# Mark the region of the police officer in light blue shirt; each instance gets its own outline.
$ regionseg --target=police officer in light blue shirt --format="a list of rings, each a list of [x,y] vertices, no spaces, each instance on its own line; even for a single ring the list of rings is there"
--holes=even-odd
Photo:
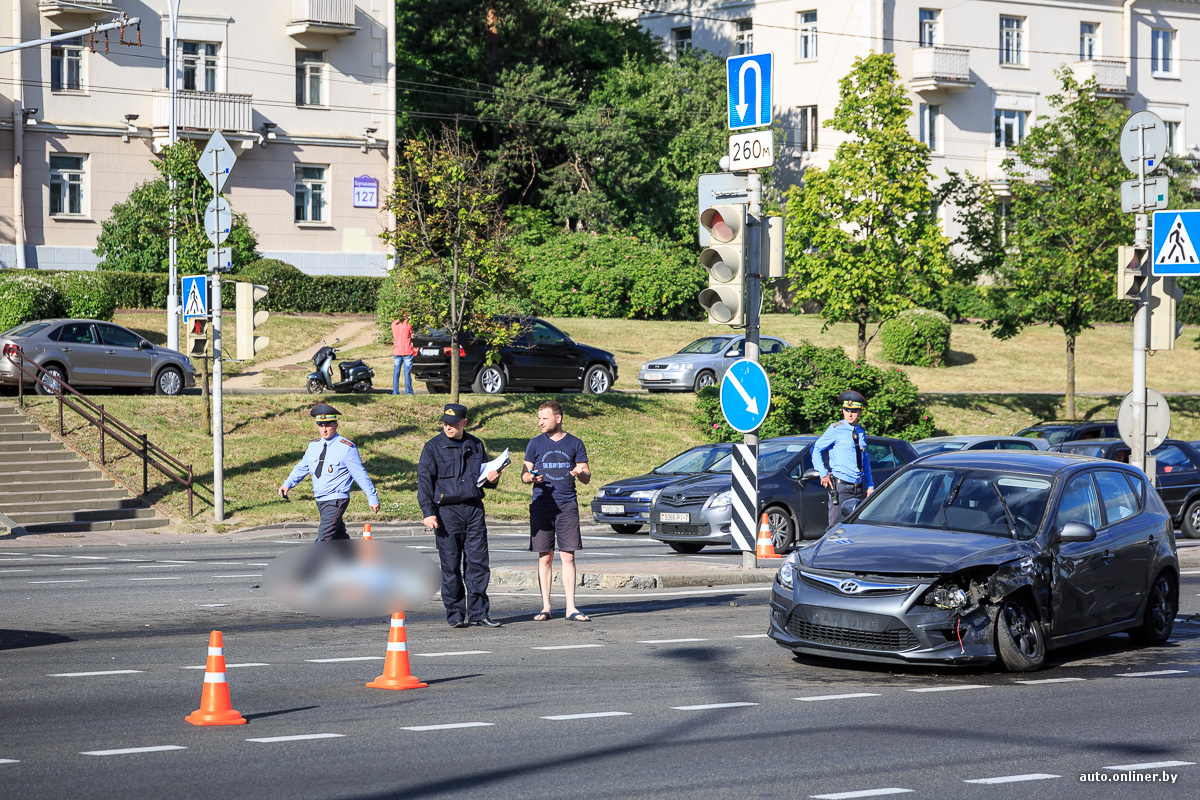
[[[380,506],[376,491],[363,465],[357,449],[351,441],[337,436],[338,411],[329,405],[322,403],[313,407],[311,414],[316,420],[321,438],[310,442],[302,458],[279,489],[279,495],[287,500],[289,490],[299,484],[310,473],[313,477],[313,492],[320,514],[320,523],[317,536],[318,541],[349,539],[343,519],[352,482],[356,482],[367,497],[371,511],[378,513]]]
[[[874,491],[867,446],[865,430],[858,425],[866,402],[864,396],[855,391],[847,391],[838,396],[844,420],[832,424],[813,446],[813,463],[820,476],[821,484],[830,492],[829,515],[829,528],[841,520],[841,509],[845,501],[853,498],[860,501]]]

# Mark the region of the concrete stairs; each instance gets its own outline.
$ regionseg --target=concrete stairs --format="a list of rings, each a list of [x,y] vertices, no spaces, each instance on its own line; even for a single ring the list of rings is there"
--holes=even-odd
[[[170,522],[94,466],[32,423],[13,405],[0,405],[0,511],[17,527],[29,534],[147,529],[165,526]]]

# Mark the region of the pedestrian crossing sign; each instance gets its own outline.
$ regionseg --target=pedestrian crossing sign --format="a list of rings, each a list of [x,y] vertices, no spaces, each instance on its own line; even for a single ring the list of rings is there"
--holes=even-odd
[[[1155,276],[1200,276],[1200,210],[1190,211],[1177,211],[1170,210],[1154,212],[1154,234],[1152,268]]]
[[[185,321],[198,317],[207,318],[208,314],[207,287],[207,276],[188,276],[182,278],[183,308],[183,316]]]

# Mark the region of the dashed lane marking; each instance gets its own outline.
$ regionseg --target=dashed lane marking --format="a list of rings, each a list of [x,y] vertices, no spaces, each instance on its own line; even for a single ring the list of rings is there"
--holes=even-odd
[[[729,585],[718,588],[711,588],[683,591],[644,593],[626,593],[622,592],[619,596],[622,600],[632,598],[658,598],[680,596],[700,596],[716,594],[737,594],[755,592],[772,592],[772,585]],[[528,593],[514,592],[496,592],[488,591],[489,596],[501,596],[528,597]],[[591,605],[590,610],[595,607]]]
[[[200,604],[199,608],[200,607],[210,608],[227,607],[229,604],[219,603],[214,604]]]
[[[248,565],[243,562],[205,562],[204,566],[241,566]]]
[[[574,714],[543,716],[542,719],[556,721],[574,720],[623,716],[631,715],[631,712],[613,711],[608,712],[598,712]]]
[[[272,743],[335,738],[342,738],[346,735],[335,733],[317,733],[315,734],[307,734],[254,738],[249,738],[245,741],[263,743]]]
[[[31,584],[50,584],[73,583],[87,582],[87,579],[59,579],[57,580],[28,581]]]
[[[989,688],[984,685],[958,685],[956,686],[939,686],[910,689],[906,691],[918,693],[928,693],[948,691],[955,691],[979,689]]]
[[[537,650],[557,650],[576,649],[597,648],[605,646],[601,644],[578,644],[576,645],[542,646],[530,648]]]
[[[1169,669],[1165,670],[1161,670],[1140,672],[1118,673],[1117,677],[1147,677],[1178,674],[1186,674],[1190,671],[1186,670]]]
[[[164,563],[147,564],[141,565],[137,568],[152,568],[175,567],[180,566],[180,564],[163,562]]]
[[[246,566],[251,566],[264,567],[269,565],[269,562],[247,562]]]
[[[1136,771],[1177,767],[1194,765],[1196,762],[1178,761],[1163,761],[1161,762],[1151,762],[1109,766],[1103,767],[1103,769],[1121,771]]]
[[[493,726],[495,723],[483,722],[464,722],[462,723],[454,723],[404,727],[401,729],[411,731],[432,731],[465,728],[484,727]]]
[[[128,669],[124,670],[114,670],[86,672],[64,673],[52,674],[48,677],[77,677],[100,676],[128,674],[139,674],[143,672],[142,670],[135,670]]]
[[[410,653],[414,656],[427,657],[446,657],[472,655],[483,654],[490,654],[490,651],[471,650],[473,651],[442,652],[428,653]]]
[[[246,663],[226,663],[226,668],[233,668],[256,667],[271,666],[267,663],[255,662],[250,662]],[[182,669],[195,670],[202,670],[206,669],[206,665],[200,665],[196,666],[187,666],[181,667]]]
[[[870,697],[877,697],[882,696],[878,693],[861,692],[863,693],[853,693],[798,697],[793,699],[810,702],[830,700],[848,699]]]
[[[213,575],[212,578],[245,578],[262,577],[262,573],[258,574],[251,574],[229,575]]]
[[[731,702],[729,703],[720,703],[671,707],[675,710],[695,711],[738,707],[755,706],[759,703],[749,702]]]
[[[29,555],[34,556],[48,558],[65,558],[68,557],[64,555],[48,554],[42,554],[34,553]]]
[[[81,755],[96,756],[110,756],[181,750],[187,749],[186,747],[175,745],[161,745],[155,746],[93,751],[82,752]]]
[[[292,540],[276,540],[271,543],[278,544],[288,544],[293,545],[302,544],[306,544],[308,540],[297,539]]]
[[[1043,773],[1031,773],[1029,774],[1002,776],[987,778],[963,780],[970,784],[1001,784],[1052,779],[1063,777],[1058,775]]]
[[[855,798],[873,797],[906,793],[910,793],[914,791],[910,789],[890,787],[886,788],[854,791],[814,795],[809,796],[817,800],[851,800]]]
[[[681,643],[696,642],[709,641],[709,639],[703,638],[680,638],[678,639],[644,640],[639,640],[638,643],[651,644],[660,644]]]
[[[1017,680],[1016,683],[1029,685],[1046,684],[1086,681],[1087,679],[1079,677],[1064,677],[1060,678],[1052,678],[1025,680]]]
[[[0,561],[9,562],[26,562],[34,559],[27,557],[19,557],[17,558],[4,558],[0,559]]]
[[[21,763],[16,759],[0,759],[0,764]]]
[[[108,557],[94,556],[83,556],[78,555],[70,557],[73,559],[86,560],[108,560]]]
[[[111,570],[111,567],[103,566],[94,566],[90,567],[78,567],[70,568],[72,567],[61,568],[61,571],[104,571]]]
[[[128,578],[129,581],[145,581],[168,580],[183,580],[182,576],[158,576],[154,577],[150,577]]]
[[[197,562],[189,560],[161,560],[157,563],[166,564],[188,564],[197,563]]]
[[[150,561],[147,559],[125,558],[114,558],[113,560],[118,562],[131,563],[144,563]]]
[[[1180,572],[1180,575],[1200,575],[1200,570],[1185,570]]]
[[[580,538],[586,540],[603,541],[616,542],[629,543],[629,539],[624,539],[612,537],[608,537],[589,535],[585,535]],[[524,536],[525,534],[519,534]]]
[[[31,572],[33,569],[4,569],[0,571],[0,573],[16,573]]]
[[[765,633],[758,633],[760,634],[736,635],[732,638],[748,639],[761,638],[769,638],[769,634]]]
[[[326,659],[306,659],[305,661],[309,663],[334,663],[377,660],[384,660],[383,656],[362,656],[358,657],[346,657]]]

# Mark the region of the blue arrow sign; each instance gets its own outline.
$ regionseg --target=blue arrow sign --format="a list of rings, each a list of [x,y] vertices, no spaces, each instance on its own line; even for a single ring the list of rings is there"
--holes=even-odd
[[[183,314],[185,322],[195,317],[208,318],[208,305],[207,280],[206,276],[188,276],[182,278]]]
[[[769,382],[766,373],[757,362],[741,359],[732,364],[723,377],[720,389],[720,403],[722,412],[728,424],[740,433],[750,433],[760,426],[768,413],[771,395]]]
[[[773,120],[772,104],[773,84],[772,53],[763,53],[729,57],[727,61],[728,111],[728,129],[733,130],[770,126]]]
[[[1153,247],[1152,270],[1155,276],[1200,276],[1200,210],[1180,211],[1155,211],[1153,221]]]

